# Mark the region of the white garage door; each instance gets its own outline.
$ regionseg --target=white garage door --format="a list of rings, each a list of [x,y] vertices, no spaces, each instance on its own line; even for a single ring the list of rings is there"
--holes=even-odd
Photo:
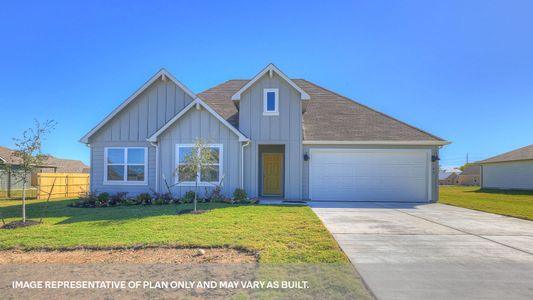
[[[429,202],[430,150],[401,150],[397,149],[385,150],[353,149],[310,149],[309,191],[311,200],[352,201],[391,201],[414,202]]]

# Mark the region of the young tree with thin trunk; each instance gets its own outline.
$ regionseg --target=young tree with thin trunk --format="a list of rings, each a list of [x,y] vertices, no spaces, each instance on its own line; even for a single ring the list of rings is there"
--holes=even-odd
[[[50,133],[56,126],[56,122],[52,120],[48,120],[41,124],[41,123],[35,120],[34,127],[26,129],[20,138],[13,138],[15,149],[12,155],[20,160],[16,168],[16,172],[12,172],[12,176],[19,180],[17,181],[22,183],[22,215],[23,223],[26,223],[26,190],[31,178],[31,174],[37,171],[43,164],[46,157],[41,152],[42,143],[46,135]]]
[[[207,142],[202,139],[196,139],[194,142],[191,153],[187,154],[184,158],[183,164],[180,165],[176,171],[181,182],[184,181],[183,178],[192,179],[194,178],[195,186],[194,209],[195,213],[197,210],[198,184],[203,174],[206,174],[210,171],[213,164],[217,164],[219,159],[219,152],[214,152]]]

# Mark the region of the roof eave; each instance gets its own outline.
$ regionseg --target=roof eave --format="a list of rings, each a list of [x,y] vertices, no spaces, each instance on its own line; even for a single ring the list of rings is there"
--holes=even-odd
[[[447,145],[452,143],[449,141],[435,141],[431,140],[425,141],[391,141],[383,140],[361,141],[354,141],[322,140],[304,140],[302,144],[311,145],[398,145],[421,146],[442,146]]]

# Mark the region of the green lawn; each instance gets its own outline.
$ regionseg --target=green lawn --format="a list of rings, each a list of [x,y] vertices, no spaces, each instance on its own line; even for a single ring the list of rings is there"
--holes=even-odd
[[[200,204],[199,209],[212,209],[208,212],[200,215],[176,215],[175,205],[126,206],[103,208],[71,208],[66,205],[74,200],[53,200],[50,204],[43,224],[35,226],[10,230],[0,230],[0,249],[17,247],[22,248],[35,248],[46,247],[57,248],[69,246],[123,246],[143,244],[163,244],[200,247],[221,246],[241,247],[259,252],[259,258],[262,263],[289,263],[314,262],[330,263],[349,262],[330,234],[309,207],[303,206],[239,206],[223,204]],[[0,214],[9,222],[20,218],[21,210],[20,201],[10,200],[0,200]],[[29,200],[27,207],[27,213],[30,218],[38,220],[45,201],[37,200]],[[191,204],[177,206],[181,209],[191,208]]]
[[[439,202],[452,205],[498,214],[526,219],[533,220],[533,191],[499,190],[481,190],[477,187],[441,186],[440,193]]]

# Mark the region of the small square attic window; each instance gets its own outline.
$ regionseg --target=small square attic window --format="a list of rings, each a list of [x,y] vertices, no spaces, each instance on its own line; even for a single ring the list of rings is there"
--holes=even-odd
[[[264,95],[263,99],[264,105],[264,110],[263,115],[279,115],[279,91],[280,90],[271,88],[269,89],[264,89]]]

